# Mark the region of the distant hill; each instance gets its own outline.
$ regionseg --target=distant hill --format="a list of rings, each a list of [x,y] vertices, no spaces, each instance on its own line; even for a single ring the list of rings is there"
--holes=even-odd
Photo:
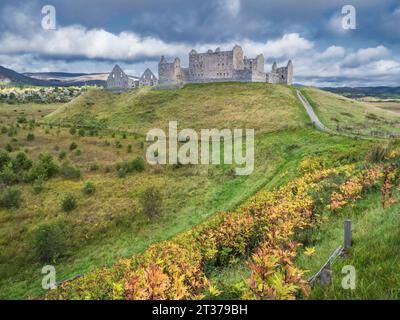
[[[353,98],[360,98],[368,96],[370,97],[385,98],[385,99],[392,98],[400,98],[400,87],[388,87],[383,86],[379,87],[353,87],[355,88],[349,87],[326,87],[321,89],[328,91],[348,97]]]
[[[50,85],[48,81],[46,81],[39,79],[35,79],[16,72],[10,69],[5,68],[1,66],[0,67],[0,80],[8,80],[10,83],[10,85],[21,85],[42,86],[48,86]]]
[[[107,73],[96,73],[94,74],[78,73],[50,72],[46,73],[19,73],[13,70],[0,66],[0,82],[8,82],[8,85],[15,86],[62,86],[60,87],[74,86],[93,85],[104,86],[108,75]]]
[[[49,81],[53,83],[58,83],[64,85],[62,86],[69,85],[79,86],[84,85],[95,85],[104,86],[108,76],[108,73],[95,73],[91,74],[83,73],[76,73],[54,72],[44,72],[40,73],[24,73],[24,75],[33,78],[41,80]]]

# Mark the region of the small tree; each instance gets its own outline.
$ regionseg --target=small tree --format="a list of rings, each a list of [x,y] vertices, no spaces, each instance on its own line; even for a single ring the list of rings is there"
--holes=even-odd
[[[89,181],[87,181],[84,186],[83,191],[86,195],[91,195],[95,193],[96,189],[93,183]]]
[[[71,194],[67,194],[63,199],[61,203],[62,210],[65,212],[70,212],[74,210],[77,206],[77,202],[75,196]]]
[[[64,160],[66,157],[67,153],[65,151],[61,151],[59,154],[58,158],[60,159],[58,160]]]
[[[27,141],[33,141],[35,138],[34,134],[32,133],[28,133],[27,137]]]
[[[11,159],[9,155],[6,151],[2,150],[0,150],[0,170],[9,163],[11,162]]]
[[[32,166],[32,162],[24,152],[19,152],[16,156],[16,157],[13,161],[13,167],[15,172],[19,172],[21,171],[30,169]]]
[[[64,225],[60,222],[56,222],[58,223],[43,224],[38,227],[33,231],[31,244],[32,243],[38,259],[43,263],[49,262],[53,262],[57,257],[61,256],[65,252],[66,246],[66,239],[64,231]]]
[[[140,196],[140,203],[142,207],[143,212],[151,219],[152,219],[160,215],[162,207],[162,197],[160,191],[155,187],[148,187]]]
[[[77,144],[74,142],[72,142],[69,147],[69,150],[72,151],[78,148]]]
[[[17,208],[20,206],[21,200],[21,191],[18,189],[14,187],[9,187],[2,190],[0,190],[1,191],[0,198],[0,208],[7,208],[5,209]]]
[[[75,127],[71,127],[69,131],[69,132],[71,135],[75,135],[76,133],[76,128]]]
[[[33,193],[37,195],[44,191],[44,184],[45,178],[42,176],[40,176],[34,181],[33,186]]]
[[[140,157],[137,157],[132,161],[130,166],[133,171],[141,172],[144,171],[145,167],[145,163],[143,158],[139,156]]]

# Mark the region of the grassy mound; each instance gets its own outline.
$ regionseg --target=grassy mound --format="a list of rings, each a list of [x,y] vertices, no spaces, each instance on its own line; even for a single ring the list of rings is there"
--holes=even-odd
[[[223,84],[211,84],[189,85],[179,90],[168,90],[152,91],[146,88],[126,93],[117,94],[102,90],[93,90],[85,94],[46,117],[46,121],[66,123],[75,125],[90,126],[102,125],[107,127],[124,129],[144,135],[149,129],[156,128],[166,129],[169,121],[178,121],[179,128],[191,128],[197,130],[203,128],[253,128],[258,133],[272,132],[279,130],[304,126],[306,119],[291,88],[283,86],[262,84],[221,83]]]

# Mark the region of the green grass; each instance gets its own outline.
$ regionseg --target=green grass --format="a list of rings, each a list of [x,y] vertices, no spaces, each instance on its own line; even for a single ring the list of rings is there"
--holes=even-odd
[[[53,104],[24,103],[20,104],[16,103],[12,104],[0,102],[0,123],[7,123],[14,122],[17,117],[24,116],[27,120],[34,119],[40,119],[53,112],[63,105],[61,103]]]
[[[186,85],[183,89],[152,91],[146,88],[125,93],[116,94],[105,90],[92,90],[82,95],[45,118],[45,121],[77,124],[86,126],[99,125],[104,125],[109,128],[129,130],[144,135],[150,129],[156,128],[167,129],[169,121],[178,121],[178,129],[189,128],[197,130],[204,128],[232,129],[237,128],[253,128],[257,134],[291,128],[304,127],[305,121],[305,115],[299,107],[299,102],[290,87],[277,85],[261,84],[222,83],[215,84]]]
[[[305,95],[313,106],[321,122],[329,128],[335,130],[339,127],[345,132],[357,131],[363,135],[370,135],[371,131],[390,132],[395,132],[400,133],[400,114],[389,110],[384,110],[365,102],[358,101],[341,96],[315,88],[307,87],[302,89]]]
[[[373,193],[352,207],[348,207],[339,214],[332,217],[329,222],[322,227],[318,234],[318,240],[315,246],[316,254],[311,257],[301,255],[297,263],[299,267],[310,271],[309,275],[314,274],[325,262],[330,255],[343,241],[343,223],[345,219],[352,219],[353,225],[353,243],[347,258],[338,258],[333,265],[333,281],[330,286],[323,288],[318,283],[311,293],[310,299],[396,299],[400,299],[400,276],[399,272],[400,266],[400,260],[397,253],[397,249],[400,242],[400,204],[398,203],[386,209],[381,208],[379,193]],[[352,290],[344,290],[341,285],[342,278],[341,269],[348,264],[354,266],[356,271],[356,288]]]

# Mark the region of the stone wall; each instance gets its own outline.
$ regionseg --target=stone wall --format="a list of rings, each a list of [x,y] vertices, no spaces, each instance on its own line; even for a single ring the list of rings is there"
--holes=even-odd
[[[242,48],[236,45],[231,51],[221,51],[218,47],[215,51],[209,50],[204,53],[199,53],[193,50],[189,53],[189,68],[181,68],[180,61],[177,57],[173,63],[167,62],[163,56],[159,64],[159,84],[165,84],[198,83],[235,81],[242,82],[252,82],[291,83],[291,79],[293,74],[293,68],[277,68],[275,63],[272,73],[267,75],[264,70],[265,66],[265,60],[263,54],[258,55],[255,59],[245,57]]]
[[[117,88],[127,89],[131,86],[128,85],[130,84],[128,76],[127,76],[119,66],[120,65],[116,65],[113,69],[111,73],[110,73],[106,82],[106,85],[107,89],[119,89]]]

